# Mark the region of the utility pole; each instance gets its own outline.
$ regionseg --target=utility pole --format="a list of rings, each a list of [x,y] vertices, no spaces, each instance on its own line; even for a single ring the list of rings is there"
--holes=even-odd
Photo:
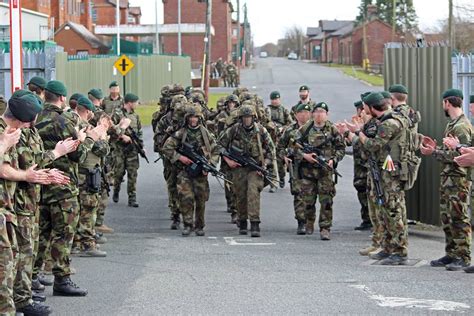
[[[394,42],[395,40],[396,22],[396,10],[397,0],[393,0],[392,6],[393,4],[392,17],[392,28],[391,41]]]
[[[212,36],[211,32],[212,14],[212,0],[206,0],[207,7],[206,14],[206,34],[204,40],[205,45],[204,50],[204,58],[201,83],[201,87],[204,91],[207,99],[209,96],[209,91],[210,71],[211,49],[211,42]]]
[[[182,42],[181,25],[181,0],[178,0],[178,55],[181,56],[182,54]]]
[[[117,43],[117,54],[119,57],[121,53],[120,42],[120,0],[116,0],[116,29],[117,33],[116,37]]]
[[[367,10],[365,13],[363,24],[363,67],[365,71],[367,67],[368,54],[367,35],[366,29],[367,19]]]
[[[241,50],[241,34],[240,15],[240,0],[237,0],[237,42],[236,61],[237,67],[239,74],[240,72],[240,68],[241,62],[240,64]]]
[[[159,41],[158,24],[158,1],[160,0],[155,0],[155,47],[155,53],[158,54],[160,53]]]
[[[453,19],[453,0],[449,0],[449,9],[448,28],[448,32],[449,44],[453,50],[455,47],[454,39],[453,32],[454,34]]]

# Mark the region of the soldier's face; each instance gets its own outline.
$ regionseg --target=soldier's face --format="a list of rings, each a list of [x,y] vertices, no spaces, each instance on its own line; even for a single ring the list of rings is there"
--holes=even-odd
[[[244,126],[245,127],[250,127],[253,123],[253,117],[251,116],[245,116],[242,118],[242,122]]]
[[[272,105],[277,106],[281,104],[281,102],[280,98],[276,98],[278,99],[272,99],[271,102]]]
[[[309,91],[305,90],[304,91],[300,91],[299,94],[300,99],[304,101],[308,99],[309,95]]]
[[[357,111],[357,116],[359,116],[359,118],[364,110],[363,108],[359,107],[355,110]]]
[[[192,128],[194,128],[198,126],[199,122],[199,118],[197,116],[193,116],[188,118],[188,125]]]
[[[449,117],[449,102],[447,100],[443,100],[443,109],[445,113],[445,116],[448,117]]]
[[[311,116],[311,112],[307,111],[300,111],[295,114],[296,118],[300,124],[304,124],[309,120]]]
[[[234,109],[235,109],[235,104],[236,106],[235,102],[229,102],[228,101],[227,106],[230,112],[231,111]]]
[[[118,96],[120,92],[120,87],[116,86],[114,87],[112,87],[108,90],[110,91],[110,95],[114,97]]]
[[[326,122],[328,118],[328,114],[327,111],[321,108],[319,108],[313,111],[313,118],[316,124],[320,124]]]

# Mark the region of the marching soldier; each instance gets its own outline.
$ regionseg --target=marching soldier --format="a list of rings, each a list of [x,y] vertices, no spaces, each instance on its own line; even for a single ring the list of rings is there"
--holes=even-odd
[[[310,95],[310,90],[308,86],[306,85],[302,85],[299,89],[299,99],[298,103],[291,108],[291,115],[294,120],[294,115],[296,107],[300,104],[308,104],[312,107],[314,107],[315,103],[315,102],[311,100]]]
[[[114,155],[115,160],[114,173],[114,185],[113,200],[116,204],[119,200],[119,194],[123,177],[127,172],[127,182],[128,206],[136,208],[139,207],[136,197],[136,186],[139,164],[139,160],[138,151],[134,144],[135,141],[139,147],[143,147],[143,137],[140,119],[135,110],[138,105],[139,99],[136,95],[129,93],[124,96],[124,103],[123,107],[115,109],[112,119],[114,124],[119,124],[124,117],[130,119],[131,123],[127,129],[118,133],[116,130],[112,130],[112,138],[116,143]]]
[[[177,184],[179,200],[179,204],[183,219],[184,228],[182,232],[182,236],[189,236],[193,228],[197,236],[204,236],[205,216],[205,204],[209,197],[209,185],[206,173],[200,165],[193,165],[193,161],[188,157],[181,153],[179,149],[184,143],[188,144],[199,154],[206,158],[210,164],[216,166],[219,159],[219,149],[215,139],[212,134],[203,125],[204,118],[200,107],[196,106],[188,106],[185,115],[186,126],[177,131],[173,136],[168,138],[164,145],[163,152],[166,157],[170,160],[172,164],[177,164],[178,171]]]
[[[120,94],[120,89],[119,85],[117,81],[112,81],[109,85],[109,96],[103,99],[102,106],[102,110],[107,114],[111,116],[114,112],[115,109],[118,108],[122,107],[124,103],[124,100]]]
[[[472,231],[468,211],[468,198],[471,189],[470,172],[470,168],[462,167],[454,162],[454,158],[459,155],[458,150],[450,148],[448,140],[444,142],[443,146],[436,147],[436,143],[424,135],[420,151],[425,155],[431,155],[441,162],[442,166],[441,177],[440,197],[441,219],[446,240],[445,255],[439,259],[431,261],[431,266],[436,267],[446,267],[447,270],[453,271],[457,271],[469,266],[471,259],[471,239]],[[457,148],[464,146],[471,146],[473,138],[473,128],[468,119],[463,112],[463,95],[462,91],[455,89],[449,89],[443,93],[443,109],[446,115],[450,120],[445,130],[444,134],[445,138],[451,137],[456,138],[459,144]]]
[[[306,231],[305,224],[306,226],[305,206],[301,194],[301,179],[298,178],[298,166],[294,162],[294,153],[293,149],[295,145],[295,142],[299,129],[306,124],[311,117],[311,109],[309,105],[305,104],[300,104],[296,109],[295,117],[297,121],[294,123],[285,130],[277,145],[277,155],[279,160],[284,162],[290,173],[290,185],[291,193],[293,196],[293,202],[295,214],[295,218],[298,224],[297,229],[297,235],[305,235]]]
[[[260,237],[260,194],[264,186],[264,178],[262,172],[275,164],[275,147],[267,130],[260,124],[256,122],[256,114],[255,109],[251,106],[242,106],[240,109],[240,122],[227,129],[220,137],[219,142],[224,151],[230,151],[234,149],[242,153],[242,156],[249,157],[257,162],[262,171],[258,171],[248,166],[243,166],[225,155],[223,157],[226,163],[232,170],[232,177],[234,193],[239,220],[239,233],[243,235],[247,235],[248,220],[250,220],[252,237]]]
[[[345,144],[335,125],[328,120],[328,113],[329,109],[327,103],[321,102],[312,107],[312,115],[313,119],[299,129],[298,136],[296,142],[295,163],[298,164],[298,175],[301,180],[301,193],[306,212],[306,233],[311,235],[314,231],[314,224],[316,216],[316,209],[315,205],[318,198],[321,206],[319,220],[320,236],[321,240],[330,240],[330,230],[332,225],[333,211],[333,199],[336,193],[334,176],[337,165],[343,158],[345,154]],[[311,150],[304,150],[305,143],[313,149]],[[324,162],[318,161],[317,158],[324,159]]]
[[[280,94],[278,91],[272,91],[270,95],[271,104],[267,106],[268,115],[275,126],[274,127],[273,133],[271,133],[272,139],[275,144],[277,144],[279,139],[283,133],[285,129],[293,123],[291,116],[288,110],[284,108],[281,103]],[[280,156],[277,156],[277,162],[279,178],[279,182],[280,188],[284,188],[285,182],[285,171],[284,160],[280,160]],[[275,192],[276,188],[272,187],[270,190],[271,193]]]

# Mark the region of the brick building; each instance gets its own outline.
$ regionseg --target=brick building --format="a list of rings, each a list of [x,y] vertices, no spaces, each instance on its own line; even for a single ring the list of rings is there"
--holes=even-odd
[[[212,25],[214,29],[214,34],[211,41],[211,61],[215,61],[220,58],[224,60],[231,60],[232,56],[232,16],[233,8],[230,0],[212,0]],[[206,21],[206,3],[195,0],[182,0],[181,9],[181,23],[186,24],[204,24]],[[189,55],[194,66],[201,63],[203,59],[204,43],[202,34],[182,34],[182,54]],[[174,0],[162,0],[164,9],[164,24],[177,24],[178,20],[178,1]],[[178,38],[177,34],[166,34],[161,37],[162,48],[164,53],[174,54],[178,54]]]
[[[100,39],[83,25],[69,21],[62,25],[57,31],[55,35],[55,40],[58,45],[64,47],[64,51],[70,55],[88,55],[107,54],[109,47],[104,44]]]

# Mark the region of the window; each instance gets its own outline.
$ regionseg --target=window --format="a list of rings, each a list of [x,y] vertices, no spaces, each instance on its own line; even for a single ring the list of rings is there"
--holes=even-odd
[[[237,37],[238,34],[237,33],[238,29],[236,28],[235,27],[232,31],[232,35],[235,37]]]
[[[78,50],[77,53],[78,56],[88,56],[89,54],[88,50]]]
[[[0,25],[0,40],[3,41],[9,41],[10,39],[10,26],[8,25]]]

